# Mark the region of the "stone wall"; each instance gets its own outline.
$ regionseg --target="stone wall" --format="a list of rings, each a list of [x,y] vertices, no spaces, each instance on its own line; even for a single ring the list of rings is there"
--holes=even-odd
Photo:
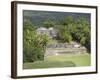
[[[52,44],[47,46],[45,54],[45,56],[59,55],[68,54],[80,54],[88,52],[87,51],[85,47],[78,44],[74,44],[60,43],[55,43],[57,44]]]

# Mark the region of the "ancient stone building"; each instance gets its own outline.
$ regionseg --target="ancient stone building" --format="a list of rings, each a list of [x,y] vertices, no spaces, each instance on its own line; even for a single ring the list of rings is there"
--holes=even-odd
[[[52,27],[48,28],[48,29],[44,27],[40,27],[36,30],[37,32],[37,34],[47,34],[50,38],[54,38],[57,37],[57,30],[56,30]]]

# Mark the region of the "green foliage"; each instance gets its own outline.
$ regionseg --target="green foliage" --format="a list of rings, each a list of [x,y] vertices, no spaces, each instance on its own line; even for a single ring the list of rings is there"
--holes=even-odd
[[[69,44],[72,40],[71,34],[70,36],[67,32],[62,35],[62,41],[64,42],[68,42]]]
[[[66,17],[65,18],[65,19],[63,23],[63,25],[68,25],[73,23],[74,21],[72,16],[68,16]]]
[[[47,28],[52,27],[54,27],[55,23],[51,20],[49,19],[43,22],[43,26]]]
[[[32,24],[30,20],[26,20],[25,18],[24,22],[24,26],[23,29],[26,30],[27,29],[32,31],[36,29],[36,27]]]
[[[31,24],[27,22],[28,23],[25,23],[23,34],[23,41],[24,39],[23,46],[24,47],[23,50],[24,55],[23,53],[24,56],[23,61],[26,62],[33,62],[37,60],[43,60],[44,58],[45,49],[47,44],[49,40],[48,36],[44,34],[45,35],[40,35],[42,34],[38,35],[35,30],[33,25],[29,25]]]
[[[68,16],[66,17],[65,17],[64,21],[61,26],[57,28],[59,32],[59,37],[62,42],[66,42],[70,43],[72,40],[73,39],[71,33],[72,33],[74,29],[73,30],[74,25],[74,21],[72,16]]]
[[[65,19],[62,25],[61,25],[55,28],[57,28],[59,32],[59,39],[63,42],[72,42],[70,41],[74,40],[80,43],[85,46],[88,50],[89,52],[90,50],[90,25],[88,21],[87,21],[85,17],[80,17],[76,20],[74,20],[72,16],[69,16],[65,17]]]
[[[72,37],[70,33],[69,32],[68,30],[67,32],[67,26],[62,26],[61,28],[60,26],[59,33],[59,37],[61,42],[66,42],[70,43],[72,41]]]
[[[85,47],[89,50],[87,51],[90,51],[90,26],[87,20],[85,20],[87,19],[82,17],[80,18],[76,21],[77,28],[76,26],[76,31],[75,32],[77,33],[73,34],[78,38],[76,38],[82,45],[87,46]]]
[[[81,44],[84,45],[86,41],[86,38],[84,37],[82,37],[80,41]]]

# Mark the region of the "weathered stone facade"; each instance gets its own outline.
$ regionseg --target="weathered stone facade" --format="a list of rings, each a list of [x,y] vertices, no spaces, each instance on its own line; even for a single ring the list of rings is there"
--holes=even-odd
[[[50,38],[54,38],[57,37],[57,30],[55,30],[55,29],[51,27],[47,29],[48,28],[42,27],[41,27],[36,30],[37,32],[37,34],[47,34]]]
[[[77,42],[65,43],[60,43],[54,42],[56,43],[52,43],[48,45],[47,46],[45,53],[45,56],[60,55],[63,54],[80,54],[88,52],[87,51],[87,49],[83,46],[82,46],[78,43]],[[51,38],[56,38],[58,34],[57,35],[57,30],[55,30],[55,29],[51,27],[47,29],[48,28],[43,27],[39,27],[37,30],[37,34],[46,34]]]
[[[59,55],[64,54],[80,54],[88,52],[87,51],[87,49],[83,46],[79,45],[81,44],[75,43],[70,43],[72,44],[66,43],[56,43],[54,44],[48,45],[46,49],[45,56]]]

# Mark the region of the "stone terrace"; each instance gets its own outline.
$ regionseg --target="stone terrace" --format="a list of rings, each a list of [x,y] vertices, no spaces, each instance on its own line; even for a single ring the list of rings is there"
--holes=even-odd
[[[66,54],[80,54],[88,52],[87,51],[85,47],[80,45],[81,44],[79,44],[75,42],[74,42],[70,44],[68,43],[57,43],[48,45],[46,49],[45,56],[59,55]]]

